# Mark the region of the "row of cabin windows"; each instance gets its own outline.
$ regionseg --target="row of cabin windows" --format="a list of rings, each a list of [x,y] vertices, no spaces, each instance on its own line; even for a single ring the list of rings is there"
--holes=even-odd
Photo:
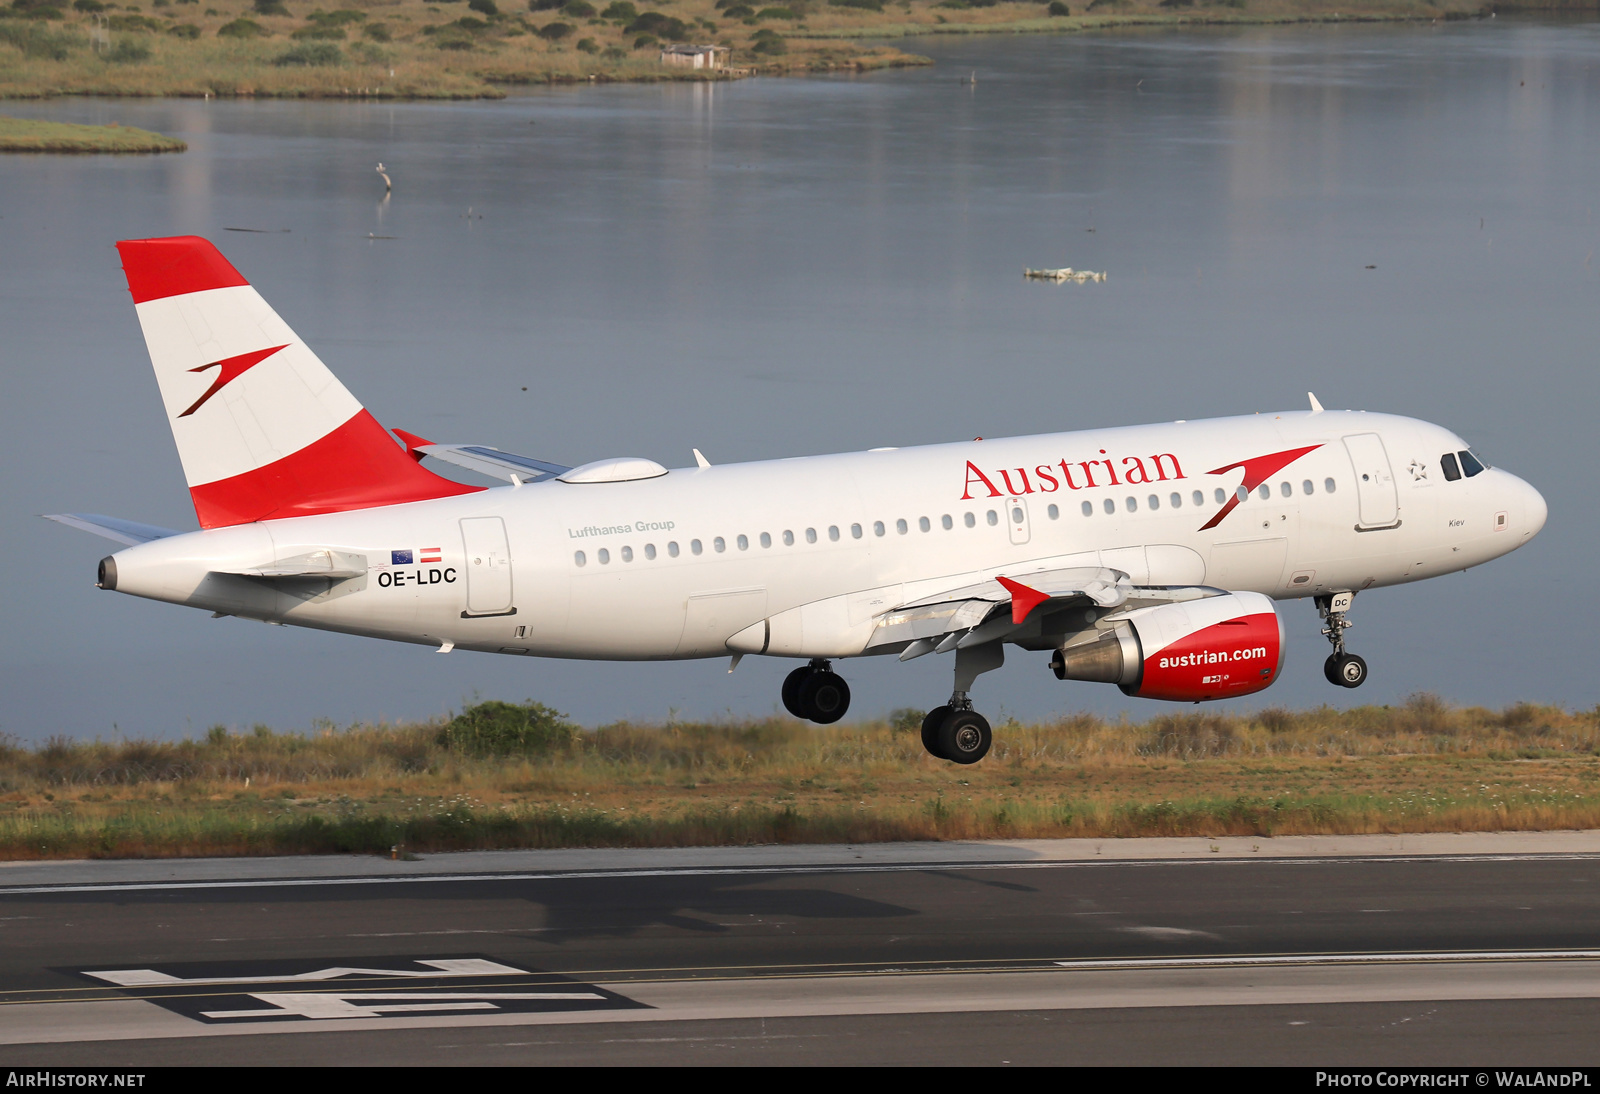
[[[1172,492],[1165,503],[1172,509],[1182,508],[1185,502],[1181,493]],[[1144,503],[1149,510],[1159,510],[1163,504],[1159,495],[1150,494]],[[632,546],[622,546],[618,552],[622,562],[633,562],[635,555]],[[611,552],[606,547],[596,550],[596,560],[603,565],[611,563]],[[924,515],[916,520],[919,531],[926,533],[932,531],[933,521]],[[901,535],[909,534],[910,526],[905,517],[895,520],[895,531]],[[849,525],[850,537],[860,540],[866,534],[860,522]],[[783,530],[780,537],[784,546],[792,546],[797,542],[793,530]],[[875,521],[872,525],[873,536],[882,537],[888,533],[885,521]],[[712,548],[717,553],[726,552],[728,544],[723,536],[712,539]],[[956,524],[951,514],[944,514],[938,520],[943,530],[952,530]],[[694,539],[689,542],[689,552],[697,557],[704,552],[702,540]],[[645,560],[655,560],[659,555],[653,542],[643,546]],[[1191,504],[1197,507],[1205,505],[1205,494],[1198,489],[1191,493]],[[1106,497],[1102,503],[1105,514],[1115,514],[1117,507],[1116,499]],[[816,544],[819,538],[816,528],[806,528],[803,534],[807,544]],[[738,550],[744,551],[750,548],[749,536],[741,534],[734,538]],[[839,526],[828,526],[827,538],[836,543],[843,537]],[[977,527],[977,517],[972,511],[963,514],[962,521],[967,528]],[[678,558],[681,550],[675,540],[666,544],[667,557]],[[770,548],[773,544],[771,533],[763,532],[757,537],[761,548]],[[1130,495],[1124,502],[1127,512],[1139,511],[1139,499]],[[998,512],[990,508],[985,515],[986,524],[996,526],[1000,520]],[[1018,506],[1011,513],[1012,522],[1021,525],[1025,520],[1025,512]],[[580,550],[574,553],[574,563],[580,567],[587,565],[587,552]],[[1290,482],[1284,480],[1279,487],[1282,497],[1291,497],[1294,492]],[[1048,519],[1055,520],[1060,518],[1059,505],[1051,504],[1047,508]],[[1215,503],[1222,504],[1227,500],[1227,492],[1218,487],[1214,492]],[[1257,491],[1260,498],[1269,499],[1272,492],[1270,485],[1262,484]],[[1302,483],[1302,492],[1308,496],[1315,492],[1314,483],[1308,479]],[[1330,494],[1336,491],[1335,479],[1326,478],[1323,491]],[[1093,503],[1085,500],[1081,507],[1084,517],[1094,513]],[[1236,489],[1239,501],[1246,500],[1250,493],[1242,486]]]
[[[1165,503],[1170,509],[1182,508],[1185,503],[1182,493],[1172,492]],[[1160,510],[1163,504],[1160,494],[1149,494],[1143,505],[1150,510]],[[1271,498],[1274,489],[1270,484],[1262,483],[1256,489],[1257,496],[1264,501]],[[1127,496],[1122,503],[1127,512],[1136,512],[1140,507],[1140,500],[1134,496]],[[1285,498],[1293,497],[1295,491],[1292,482],[1281,481],[1277,491]],[[1194,490],[1190,496],[1190,504],[1199,508],[1207,502],[1202,490]],[[1117,511],[1117,501],[1108,497],[1102,500],[1103,511],[1110,516]],[[1337,483],[1332,477],[1324,479],[1323,489],[1326,494],[1336,493]],[[1224,504],[1229,494],[1221,488],[1216,488],[1213,493],[1215,504]],[[1314,482],[1306,478],[1301,485],[1303,495],[1313,495],[1316,490]],[[1094,515],[1094,504],[1087,500],[1081,503],[1082,514],[1086,517]],[[1242,485],[1236,488],[1236,496],[1241,503],[1249,498],[1250,491]],[[1057,519],[1057,507],[1051,504],[1048,511],[1051,519]]]
[[[1485,470],[1486,466],[1471,450],[1464,450],[1457,453],[1446,453],[1439,459],[1446,481],[1456,481],[1463,477],[1473,477]]]

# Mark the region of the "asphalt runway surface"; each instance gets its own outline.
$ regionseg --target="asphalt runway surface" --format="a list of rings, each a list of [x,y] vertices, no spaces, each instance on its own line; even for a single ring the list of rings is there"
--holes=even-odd
[[[449,872],[450,856],[433,859],[430,872],[394,877],[368,859],[344,876],[294,876],[294,859],[276,870],[185,867],[132,879],[119,863],[35,877],[0,875],[0,1065],[149,1066],[183,1064],[891,1064],[1250,1063],[1311,1065],[1580,1066],[1600,1064],[1600,842],[1551,853],[1162,857],[1064,860],[984,852],[973,844],[941,863],[938,849],[811,862],[754,852],[684,864],[665,852],[573,868],[574,858],[523,857],[516,869]]]

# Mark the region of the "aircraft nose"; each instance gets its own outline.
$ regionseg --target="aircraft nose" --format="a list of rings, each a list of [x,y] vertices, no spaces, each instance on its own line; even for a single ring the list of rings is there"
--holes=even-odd
[[[1521,521],[1520,531],[1522,540],[1530,539],[1542,530],[1548,515],[1548,506],[1542,494],[1530,484],[1519,478],[1511,476],[1514,495],[1517,501],[1516,509],[1520,511]]]

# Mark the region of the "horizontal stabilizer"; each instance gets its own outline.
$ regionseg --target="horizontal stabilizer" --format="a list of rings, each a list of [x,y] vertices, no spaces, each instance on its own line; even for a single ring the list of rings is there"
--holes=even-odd
[[[416,457],[429,456],[481,474],[514,482],[541,482],[572,471],[572,467],[503,451],[489,446],[461,444],[435,444],[396,428],[395,432],[407,445],[407,450]]]
[[[242,576],[275,580],[308,578],[345,579],[360,577],[368,572],[367,560],[365,556],[329,550],[320,550],[275,561],[267,565],[234,571],[220,571]]]
[[[45,514],[44,518],[130,546],[182,534],[179,531],[97,514]]]

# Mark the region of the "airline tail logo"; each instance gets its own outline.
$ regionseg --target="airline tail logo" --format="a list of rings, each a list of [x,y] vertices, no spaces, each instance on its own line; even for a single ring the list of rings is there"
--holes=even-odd
[[[288,348],[286,344],[255,351],[216,361],[187,371],[194,373],[201,373],[213,368],[219,368],[218,375],[205,393],[192,405],[178,416],[187,417],[194,413],[224,387],[255,365],[283,349]]]
[[[1238,490],[1227,501],[1219,512],[1198,530],[1205,531],[1215,527],[1237,507],[1243,498],[1276,473],[1302,456],[1323,446],[1319,444],[1256,457],[1212,470],[1207,474],[1220,475],[1235,470],[1243,469],[1244,477]]]

